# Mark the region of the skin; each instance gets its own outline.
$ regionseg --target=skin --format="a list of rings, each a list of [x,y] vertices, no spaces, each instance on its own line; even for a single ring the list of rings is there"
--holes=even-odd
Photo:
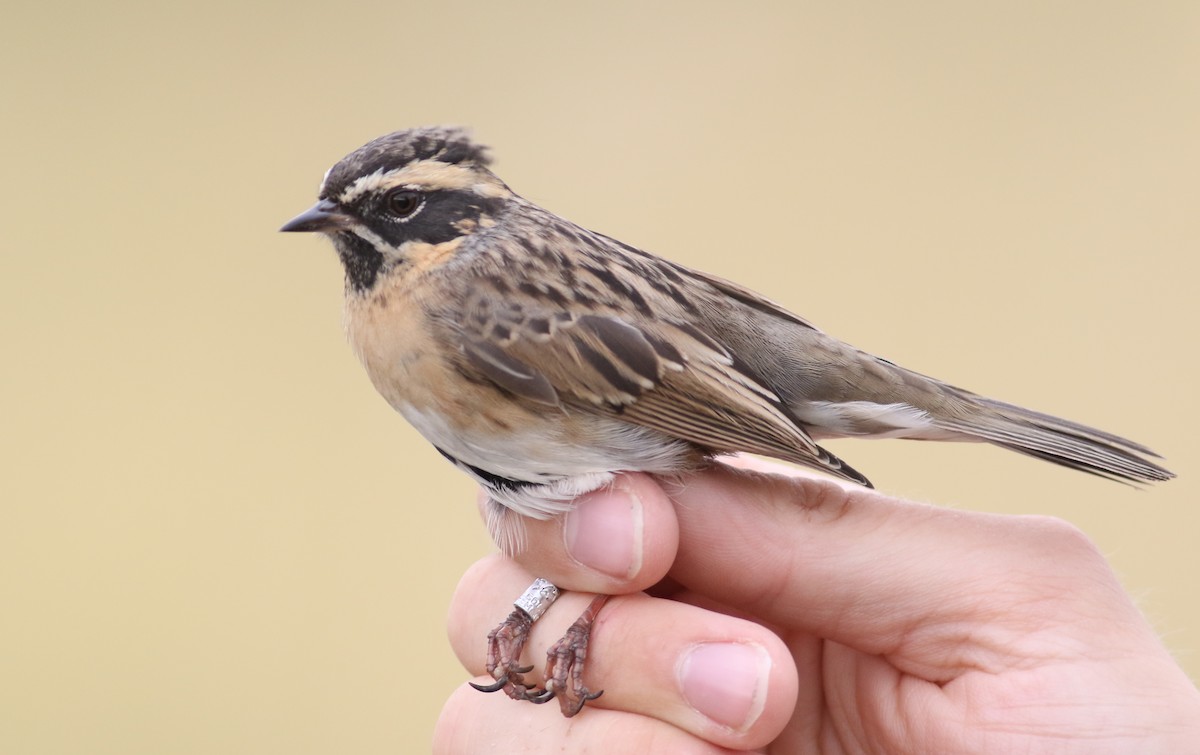
[[[537,661],[596,592],[614,594],[596,624],[587,669],[589,687],[606,691],[575,719],[564,719],[555,705],[537,706],[477,692],[464,685],[447,700],[435,733],[434,751],[439,754],[480,752],[865,753],[1179,753],[1200,751],[1200,693],[1168,653],[1093,544],[1077,529],[1059,519],[961,512],[914,503],[758,462],[755,471],[720,466],[672,483],[637,474],[622,475],[611,490],[582,497],[574,513],[529,525],[529,546],[514,559],[493,554],[474,565],[461,580],[449,616],[451,644],[465,667],[483,683],[484,637],[536,573],[569,590],[536,626],[525,658]],[[724,691],[740,684],[686,677],[681,659],[695,647],[727,647],[726,642],[762,661],[751,675],[755,715],[735,696],[733,726]],[[724,724],[700,712],[696,700],[725,717]]]

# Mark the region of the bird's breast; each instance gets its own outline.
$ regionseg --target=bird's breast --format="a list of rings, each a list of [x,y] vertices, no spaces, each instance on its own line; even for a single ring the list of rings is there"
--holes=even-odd
[[[486,382],[468,379],[455,368],[459,345],[447,339],[446,332],[436,332],[418,291],[403,285],[403,281],[396,280],[365,296],[347,298],[345,314],[347,337],[378,392],[434,445],[467,463],[499,473],[517,458],[530,458],[553,467],[564,452],[574,425],[569,415],[549,407],[530,408]]]
[[[393,279],[366,295],[348,297],[344,314],[348,339],[378,392],[432,444],[464,464],[510,479],[544,483],[567,477],[623,470],[669,472],[695,467],[703,455],[689,444],[611,416],[562,406],[553,407],[522,400],[485,381],[469,379],[455,368],[458,346],[437,330],[422,303],[420,288],[407,287],[402,280]]]
[[[436,342],[430,331],[430,324],[418,297],[402,281],[394,279],[363,295],[348,295],[345,303],[344,322],[347,338],[378,392],[395,408],[408,403],[422,405],[434,399],[428,395],[429,386],[438,384],[447,363],[437,349],[447,347]]]

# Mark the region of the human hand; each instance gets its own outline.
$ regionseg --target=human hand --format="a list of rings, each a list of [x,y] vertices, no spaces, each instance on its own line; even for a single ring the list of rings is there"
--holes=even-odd
[[[570,590],[534,628],[527,656],[535,665],[595,592],[616,594],[596,620],[586,674],[589,687],[606,691],[577,718],[563,719],[556,706],[537,706],[477,692],[464,684],[446,703],[435,736],[436,753],[574,751],[702,753],[738,751],[936,753],[965,752],[1200,753],[1200,693],[1172,659],[1091,542],[1075,528],[1057,519],[969,513],[913,503],[772,466],[777,475],[720,466],[675,483],[624,474],[610,491],[588,494],[562,519],[529,523],[529,545],[515,561],[495,554],[476,563],[460,582],[450,614],[450,640],[470,673],[482,676],[486,636],[536,574]]]

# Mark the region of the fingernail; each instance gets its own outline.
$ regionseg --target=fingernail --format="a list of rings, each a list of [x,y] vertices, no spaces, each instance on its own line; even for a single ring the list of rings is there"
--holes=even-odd
[[[693,646],[679,663],[678,676],[682,695],[693,708],[717,723],[736,730],[746,730],[759,718],[765,706],[771,663],[770,656],[764,648],[755,644],[743,643],[706,643]]]
[[[564,537],[567,551],[578,563],[608,575],[623,579],[631,578],[639,572],[642,561],[642,537],[643,511],[640,499],[619,479],[611,488],[590,493],[580,498],[565,518]]]

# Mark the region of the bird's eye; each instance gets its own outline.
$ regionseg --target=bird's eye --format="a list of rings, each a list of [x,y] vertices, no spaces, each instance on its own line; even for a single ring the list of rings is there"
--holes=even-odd
[[[385,206],[390,215],[398,219],[405,219],[413,215],[422,205],[422,198],[419,192],[405,189],[397,189],[388,193],[385,198]]]

